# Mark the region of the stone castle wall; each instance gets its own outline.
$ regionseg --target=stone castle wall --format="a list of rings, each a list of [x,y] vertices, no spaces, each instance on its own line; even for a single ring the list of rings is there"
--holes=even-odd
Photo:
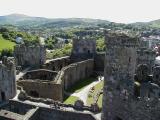
[[[65,67],[60,71],[61,73],[61,74],[58,79],[59,79],[64,82],[64,89],[67,89],[73,86],[77,82],[92,75],[93,73],[94,65],[94,61],[93,59],[89,59],[87,60],[86,60],[79,62],[71,64],[70,65]]]
[[[0,63],[0,102],[6,100],[13,98],[16,94],[16,76],[15,72],[16,70],[15,65],[14,58],[10,58],[4,57],[2,61],[2,63]]]
[[[94,58],[94,70],[97,71],[102,71],[103,73],[104,69],[104,65],[105,53],[96,53],[95,57]]]
[[[63,57],[50,60],[46,61],[46,63],[41,67],[44,69],[52,70],[55,71],[59,71],[64,67],[70,64],[70,57],[68,56],[64,57]]]
[[[62,91],[63,86],[61,84],[57,84],[53,82],[54,83],[50,82],[45,82],[45,81],[43,82],[31,80],[20,80],[22,81],[18,81],[17,85],[18,83],[18,85],[23,87],[24,91],[29,95],[36,98],[48,98],[52,99],[56,101],[61,101],[62,103],[63,99],[63,93],[62,95],[63,91]]]
[[[42,69],[38,69],[40,70],[36,70],[30,71],[23,75],[23,77],[19,80],[17,81],[17,85],[23,87],[23,90],[29,95],[36,98],[48,98],[59,101],[63,101],[63,88],[61,82],[57,83],[56,79],[55,81],[57,74],[58,73],[53,71]]]
[[[39,113],[38,120],[55,120],[53,119],[58,120],[84,120],[82,119],[87,120],[96,120],[91,114],[87,113],[76,112],[74,111],[75,112],[68,111],[64,112],[66,111],[56,110],[52,110],[45,108],[40,108]]]
[[[82,119],[89,120],[96,120],[96,119],[90,112],[86,113],[77,111],[72,111],[61,109],[52,108],[48,107],[41,107],[25,103],[17,101],[9,101],[9,103],[5,105],[3,105],[0,109],[1,109],[0,114],[0,119],[3,120],[12,120],[10,119],[19,120],[84,120]]]
[[[46,48],[43,46],[28,46],[21,44],[23,45],[19,45],[15,46],[14,51],[14,56],[16,60],[16,65],[19,66],[25,67],[27,66],[36,67],[40,67],[41,65],[45,63],[46,59]]]
[[[38,70],[34,70],[28,71],[28,72],[24,74],[23,79],[26,79],[39,80],[54,81],[54,80],[57,74],[57,72],[49,70],[43,69],[36,69]]]

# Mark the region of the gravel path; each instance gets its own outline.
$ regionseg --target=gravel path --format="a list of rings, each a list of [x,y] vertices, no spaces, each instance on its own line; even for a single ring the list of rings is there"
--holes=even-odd
[[[100,82],[102,81],[99,79],[98,80],[93,82],[80,91],[81,92],[71,94],[71,96],[75,96],[80,98],[84,103],[84,105],[87,105],[87,100],[88,94],[91,88]],[[103,77],[102,80],[104,79]]]

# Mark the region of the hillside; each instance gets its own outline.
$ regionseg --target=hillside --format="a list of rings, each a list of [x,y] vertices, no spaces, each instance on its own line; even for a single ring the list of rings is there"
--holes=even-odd
[[[160,19],[158,20],[152,21],[148,23],[150,27],[156,28],[160,28]]]
[[[49,19],[40,17],[31,17],[26,15],[20,14],[9,14],[11,15],[1,16],[0,17],[0,25],[9,24],[18,26],[29,25],[34,25],[41,24],[51,21]]]
[[[13,48],[15,44],[15,43],[8,40],[5,40],[0,33],[0,51],[2,51],[4,49],[13,49]]]
[[[55,27],[53,28],[68,27],[72,27],[87,26],[91,26],[103,23],[109,23],[109,21],[96,19],[78,18],[60,18],[52,19],[40,17],[33,17],[25,15],[19,14],[10,14],[12,15],[0,16],[0,25],[9,24],[21,27],[30,27],[34,28],[34,27],[38,28],[42,27],[43,28],[50,28]]]

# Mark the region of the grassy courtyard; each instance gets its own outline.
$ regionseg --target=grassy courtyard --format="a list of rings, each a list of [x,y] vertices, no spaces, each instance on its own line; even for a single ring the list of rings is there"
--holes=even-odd
[[[105,81],[101,81],[101,82],[94,86],[94,90],[91,92],[89,92],[87,100],[87,104],[90,105],[94,102],[94,97],[97,93],[99,91],[103,88],[104,82]],[[98,102],[97,102],[100,108],[102,108],[102,100],[103,96],[102,93],[99,97]]]
[[[74,86],[67,90],[67,92],[72,93],[76,92],[76,93],[80,91],[84,88],[91,83],[97,79],[95,78],[86,78],[88,79],[81,80],[74,85]]]
[[[2,51],[4,49],[12,49],[12,51],[15,45],[15,43],[8,40],[5,40],[0,33],[0,51]]]
[[[75,101],[76,101],[80,98],[74,96],[71,96],[67,97],[64,101],[65,104],[70,104],[74,105]]]

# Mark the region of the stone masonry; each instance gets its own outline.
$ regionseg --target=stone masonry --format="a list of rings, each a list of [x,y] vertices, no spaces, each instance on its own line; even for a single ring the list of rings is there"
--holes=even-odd
[[[94,56],[96,53],[96,41],[91,39],[80,37],[76,37],[78,38],[74,38],[73,41],[73,47],[71,55],[71,60],[75,62],[84,60],[89,59],[95,58],[94,57]]]
[[[16,64],[17,66],[28,67],[28,66],[35,67],[39,67],[45,63],[46,59],[46,49],[45,47],[40,45],[30,46],[22,44],[20,45],[16,45],[14,49],[14,56],[16,60]]]
[[[16,82],[15,65],[14,58],[5,57],[4,56],[1,64],[0,62],[0,102],[11,99],[12,98],[16,95]]]
[[[154,67],[153,68],[153,75],[150,75],[150,69],[149,65],[145,64],[141,64],[137,65],[137,57],[136,53],[138,47],[137,46],[139,42],[138,38],[136,37],[129,36],[123,33],[107,32],[105,33],[106,37],[106,44],[107,46],[105,62],[105,68],[104,75],[105,73],[104,91],[102,115],[102,120],[159,120],[160,118],[160,104],[159,97],[160,93],[159,80],[159,68],[158,66]]]
[[[136,48],[138,43],[138,39],[133,37],[134,38],[130,37],[123,33],[119,33],[109,32],[110,33],[105,33],[105,44],[107,45],[105,61],[105,65],[104,78],[105,78],[104,85],[104,92],[103,103],[102,120],[122,120],[124,119],[120,117],[122,116],[118,116],[121,109],[122,109],[120,105],[124,103],[118,102],[119,100],[120,102],[120,96],[124,94],[127,94],[128,96],[132,95],[133,90],[133,85],[134,77],[136,62]],[[116,109],[116,108],[118,108],[117,112]]]

